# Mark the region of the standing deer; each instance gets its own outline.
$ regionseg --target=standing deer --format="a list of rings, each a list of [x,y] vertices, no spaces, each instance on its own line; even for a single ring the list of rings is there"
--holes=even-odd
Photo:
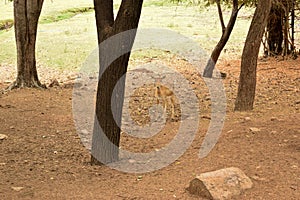
[[[175,105],[175,96],[173,92],[171,90],[164,86],[159,83],[156,83],[155,86],[155,97],[157,101],[157,104],[159,104],[161,99],[163,107],[164,109],[165,114],[167,110],[167,106],[170,105],[171,107],[171,118],[174,119]]]

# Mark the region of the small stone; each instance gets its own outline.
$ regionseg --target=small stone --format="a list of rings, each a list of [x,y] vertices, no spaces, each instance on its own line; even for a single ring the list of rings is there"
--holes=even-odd
[[[295,104],[300,104],[300,100],[296,100],[298,101],[295,101]]]
[[[299,167],[296,165],[292,165],[291,168],[293,169],[297,169]]]
[[[25,188],[23,187],[11,187],[13,190],[18,192],[22,190],[23,189]]]
[[[245,117],[244,120],[247,121],[251,121],[251,118],[249,117]]]
[[[205,99],[205,101],[207,101],[211,100],[210,96],[207,96]]]
[[[271,121],[278,121],[278,118],[274,117],[271,117]]]
[[[252,127],[248,129],[253,133],[261,132],[260,131],[260,129],[258,128]]]
[[[209,116],[204,115],[202,116],[201,117],[201,118],[211,120],[211,117]]]
[[[223,72],[220,72],[220,75],[222,79],[225,79],[227,76],[227,74]]]
[[[0,134],[0,140],[3,140],[8,138],[8,136],[3,134]]]
[[[276,132],[278,131],[272,131],[269,133],[274,134],[278,133]]]
[[[81,133],[85,135],[89,134],[88,130],[84,129],[80,131],[82,132]]]

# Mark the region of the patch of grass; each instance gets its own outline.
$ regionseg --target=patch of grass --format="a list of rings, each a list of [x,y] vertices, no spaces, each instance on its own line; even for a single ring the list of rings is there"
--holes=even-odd
[[[173,21],[171,24],[170,22],[167,26],[168,28],[172,28],[179,27],[178,24],[174,24]]]
[[[159,7],[162,6],[172,6],[177,5],[177,2],[173,0],[147,0],[149,1],[145,1],[143,4],[144,7],[155,6]]]
[[[0,30],[5,30],[11,28],[13,25],[14,21],[10,19],[5,19],[7,20],[0,20]]]
[[[51,15],[43,17],[40,19],[40,23],[42,24],[55,22],[72,18],[73,17],[78,14],[90,12],[93,12],[94,10],[94,8],[92,7],[84,7],[82,8],[73,8],[61,11],[57,13],[55,13]]]

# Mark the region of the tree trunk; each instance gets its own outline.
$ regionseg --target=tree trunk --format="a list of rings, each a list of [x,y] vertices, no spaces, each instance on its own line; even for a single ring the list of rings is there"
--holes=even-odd
[[[37,31],[38,21],[41,11],[43,3],[43,0],[14,0],[14,19],[15,35],[17,51],[17,79],[10,88],[21,87],[44,87],[40,82],[38,78],[37,70],[36,69],[35,48]]]
[[[118,161],[119,157],[120,129],[121,125],[123,101],[124,101],[125,82],[125,78],[121,76],[126,74],[131,50],[135,37],[136,33],[135,29],[131,34],[120,35],[119,33],[137,28],[140,16],[143,0],[123,0],[119,9],[116,19],[114,21],[113,6],[113,0],[94,0],[99,48],[99,59],[100,65],[98,86],[96,104],[96,114],[94,124],[92,143],[92,147],[91,164],[107,164],[113,162]],[[120,49],[130,49],[124,54],[120,56],[116,56],[120,50]],[[106,44],[107,39],[111,39],[113,38],[114,42]],[[115,55],[117,59],[112,59]],[[113,37],[117,34],[117,38]]]
[[[238,8],[238,0],[233,0],[233,6],[231,16],[228,23],[227,27],[225,27],[223,17],[221,8],[220,1],[216,1],[218,9],[219,17],[222,29],[222,35],[220,40],[214,49],[208,62],[203,73],[203,77],[206,77],[211,78],[216,64],[219,57],[223,49],[228,41],[232,31],[237,18],[238,13],[240,8]]]
[[[268,19],[267,30],[267,36],[268,51],[268,55],[271,56],[281,55],[283,48],[282,49],[283,39],[283,21],[284,11],[281,6],[278,5],[274,3],[272,5]]]
[[[271,4],[272,0],[265,0],[263,1],[259,1],[252,20],[246,40],[242,55],[241,68],[237,98],[235,104],[235,111],[243,111],[252,110],[254,102],[256,85],[256,78],[257,60],[259,52],[261,41],[267,21],[269,13],[271,8]]]

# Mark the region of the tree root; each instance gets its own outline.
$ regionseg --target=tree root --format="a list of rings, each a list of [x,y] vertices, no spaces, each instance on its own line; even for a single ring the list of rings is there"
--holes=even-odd
[[[29,84],[24,82],[25,81],[14,81],[13,83],[9,85],[5,90],[4,88],[4,92],[6,92],[11,91],[15,89],[26,88],[32,88],[43,89],[47,89],[46,85],[44,84],[42,84],[38,81],[33,81]]]

